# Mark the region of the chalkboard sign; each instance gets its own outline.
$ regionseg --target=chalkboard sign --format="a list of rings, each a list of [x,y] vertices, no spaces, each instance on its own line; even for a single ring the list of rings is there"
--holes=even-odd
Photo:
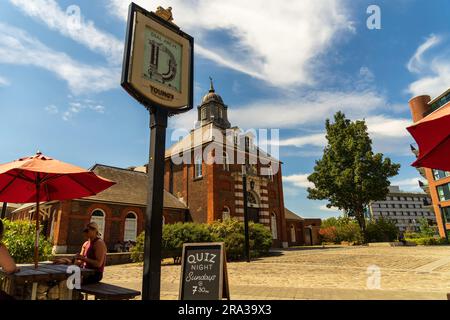
[[[230,299],[226,263],[226,256],[223,243],[193,243],[183,245],[182,263],[180,285],[180,289],[179,300],[220,300],[226,298]]]

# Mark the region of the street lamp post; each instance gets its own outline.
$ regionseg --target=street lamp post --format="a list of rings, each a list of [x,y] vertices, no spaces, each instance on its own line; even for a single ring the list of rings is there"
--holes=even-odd
[[[246,164],[242,166],[243,191],[243,195],[244,217],[244,222],[245,244],[245,251],[247,262],[250,262],[250,253],[249,236],[248,215],[248,203],[247,182],[247,166]]]

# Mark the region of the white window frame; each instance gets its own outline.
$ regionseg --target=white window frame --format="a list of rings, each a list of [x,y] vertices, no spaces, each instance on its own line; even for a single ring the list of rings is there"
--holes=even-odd
[[[138,217],[136,213],[132,211],[128,212],[125,218],[124,225],[124,241],[130,241],[135,242],[137,237],[137,223]],[[127,223],[133,223],[133,231],[131,228],[127,228]],[[130,214],[134,215],[134,219],[128,217]]]
[[[291,238],[291,240],[294,244],[296,241],[296,233],[295,226],[293,225],[290,226]]]
[[[102,237],[104,237],[105,233],[105,222],[106,214],[104,210],[97,208],[92,211],[91,216],[90,222],[94,222],[98,224],[99,229],[98,231],[100,232]],[[94,216],[94,213],[98,212],[102,213],[102,216]]]
[[[203,177],[203,174],[202,169],[203,171],[202,165],[203,165],[202,161],[202,157],[201,155],[197,155],[195,158],[194,163],[194,178],[199,178]]]
[[[225,152],[223,154],[223,170],[228,172],[230,170],[229,163],[230,163],[228,154],[229,153]]]
[[[276,214],[273,212],[272,211],[271,218],[271,226],[272,238],[273,240],[277,240],[278,238],[278,230]]]
[[[231,219],[231,212],[229,207],[225,206],[224,207],[222,211],[222,221],[224,221],[228,219]]]

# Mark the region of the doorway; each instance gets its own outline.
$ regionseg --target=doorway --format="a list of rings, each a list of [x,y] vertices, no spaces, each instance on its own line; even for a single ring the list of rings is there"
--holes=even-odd
[[[255,223],[259,223],[259,210],[258,208],[248,207],[248,215],[249,221],[251,221]]]

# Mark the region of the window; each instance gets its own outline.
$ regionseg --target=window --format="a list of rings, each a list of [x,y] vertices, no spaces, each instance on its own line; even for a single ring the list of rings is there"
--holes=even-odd
[[[291,225],[290,228],[291,238],[291,242],[295,243],[296,241],[296,234],[294,225]]]
[[[229,163],[230,163],[228,154],[229,153],[225,152],[223,154],[223,169],[224,171],[228,171],[230,170],[229,167]]]
[[[271,227],[272,237],[273,239],[277,239],[278,238],[277,231],[277,222],[276,215],[277,214],[273,213],[271,215]]]
[[[448,172],[441,170],[434,170],[433,168],[433,175],[435,180],[437,181],[445,178],[450,176],[450,172]]]
[[[271,181],[273,181],[273,172],[272,167],[269,167],[268,170],[268,179]]]
[[[201,111],[201,120],[205,120],[206,118],[206,110],[204,107]]]
[[[229,208],[225,206],[223,209],[222,214],[222,219],[223,221],[227,220],[231,218],[230,211],[230,209]]]
[[[197,156],[196,156],[194,164],[194,178],[201,178],[203,176],[202,173],[202,157],[203,156],[199,155]]]
[[[104,233],[105,223],[105,214],[102,210],[98,209],[97,209],[95,210],[94,210],[91,216],[91,220],[89,221],[93,222],[97,223],[97,224],[99,228],[99,231],[103,237]]]
[[[125,219],[124,236],[124,241],[130,241],[134,242],[136,241],[137,233],[137,217],[135,213],[133,212],[129,212]]]
[[[437,189],[440,201],[446,201],[450,200],[450,184],[444,184],[446,185],[438,186]]]
[[[450,102],[450,92],[449,92],[445,94],[440,98],[438,99],[433,103],[432,103],[429,111],[430,113],[438,109],[449,102]]]

